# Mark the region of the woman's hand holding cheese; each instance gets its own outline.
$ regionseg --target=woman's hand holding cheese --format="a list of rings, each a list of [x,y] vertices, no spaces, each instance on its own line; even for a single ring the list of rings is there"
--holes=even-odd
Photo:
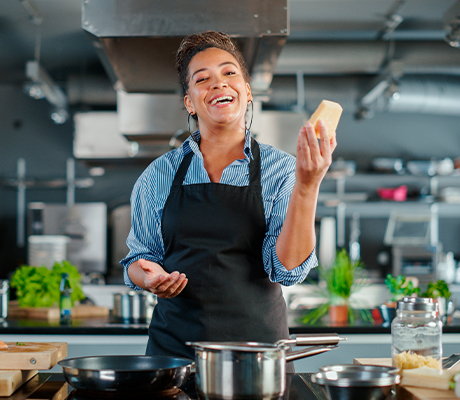
[[[169,274],[158,264],[141,258],[138,262],[141,269],[145,272],[144,281],[144,288],[162,298],[169,298],[177,296],[185,287],[188,281],[185,275],[175,271]]]
[[[319,143],[313,125],[309,122],[301,128],[298,138],[297,145],[296,176],[296,185],[300,185],[300,189],[314,190],[316,191],[324,177],[332,161],[332,154],[335,149],[337,144],[336,140],[335,131],[330,141],[326,126],[322,120],[319,120],[317,125],[319,129],[321,145]]]

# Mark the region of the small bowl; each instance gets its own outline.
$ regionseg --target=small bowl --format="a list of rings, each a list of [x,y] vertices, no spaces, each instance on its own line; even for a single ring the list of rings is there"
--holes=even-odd
[[[400,376],[396,373],[382,371],[373,367],[369,369],[368,366],[352,365],[343,365],[341,371],[337,370],[322,371],[315,374],[311,377],[312,382],[318,384],[322,389],[326,397],[330,400],[384,400],[391,397],[396,385],[400,383]]]

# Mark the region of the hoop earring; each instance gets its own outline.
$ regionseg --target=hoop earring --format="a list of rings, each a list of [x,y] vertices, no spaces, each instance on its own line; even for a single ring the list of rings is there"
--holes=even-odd
[[[192,133],[192,131],[190,127],[190,118],[195,114],[189,113],[188,116],[187,120],[188,128],[189,133]]]
[[[250,130],[251,126],[252,126],[253,116],[253,102],[251,99],[248,103],[248,107],[250,103],[251,105],[251,116],[250,120],[249,127],[246,127],[245,125],[246,130]]]

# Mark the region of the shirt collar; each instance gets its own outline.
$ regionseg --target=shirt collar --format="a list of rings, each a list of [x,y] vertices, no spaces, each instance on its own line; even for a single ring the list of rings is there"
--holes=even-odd
[[[200,131],[196,129],[186,140],[183,144],[183,152],[184,156],[191,151],[197,154],[202,154],[199,150],[200,135]],[[251,148],[251,133],[247,128],[245,131],[245,136],[244,153],[247,160],[253,159],[253,156]]]

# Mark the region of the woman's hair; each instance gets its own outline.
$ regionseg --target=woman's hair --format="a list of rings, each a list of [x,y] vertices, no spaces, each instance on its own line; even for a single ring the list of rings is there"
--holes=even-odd
[[[250,80],[250,76],[242,53],[236,48],[229,35],[221,32],[210,31],[206,31],[201,33],[195,34],[185,37],[182,41],[176,54],[176,69],[178,73],[183,95],[185,97],[188,91],[189,83],[189,74],[188,67],[193,57],[200,52],[210,48],[217,48],[226,51],[235,57],[241,68],[244,78],[248,83]]]

